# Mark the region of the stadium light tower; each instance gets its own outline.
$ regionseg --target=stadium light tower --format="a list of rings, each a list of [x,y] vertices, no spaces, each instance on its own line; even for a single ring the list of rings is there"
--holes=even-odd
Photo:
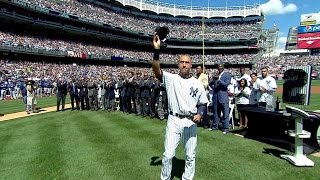
[[[175,0],[174,1],[174,18],[176,15],[176,7]]]
[[[205,61],[205,51],[204,36],[205,25],[204,22],[204,15],[202,18],[202,39],[203,53],[203,58],[202,63],[203,69],[204,71]]]

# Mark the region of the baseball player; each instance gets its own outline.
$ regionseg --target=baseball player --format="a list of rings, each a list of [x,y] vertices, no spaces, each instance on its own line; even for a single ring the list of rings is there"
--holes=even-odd
[[[154,59],[152,63],[152,68],[156,77],[163,82],[166,88],[168,96],[168,110],[169,114],[166,129],[165,140],[164,144],[165,150],[162,161],[161,179],[166,180],[170,179],[172,167],[172,159],[175,155],[175,151],[178,145],[180,140],[182,140],[186,155],[185,170],[181,178],[185,180],[193,179],[195,172],[195,160],[197,141],[197,123],[200,122],[202,116],[205,110],[208,101],[204,87],[202,83],[190,74],[191,64],[191,59],[189,55],[182,54],[178,61],[178,66],[180,71],[179,74],[173,74],[161,70],[160,67],[159,55],[160,49],[160,40],[158,35],[155,35],[153,42],[155,51],[154,54]]]

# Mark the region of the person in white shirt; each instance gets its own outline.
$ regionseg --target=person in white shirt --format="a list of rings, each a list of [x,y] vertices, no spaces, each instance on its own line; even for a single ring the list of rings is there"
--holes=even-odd
[[[247,128],[248,126],[248,119],[246,115],[242,113],[241,112],[241,108],[245,106],[249,105],[249,99],[251,92],[250,88],[247,86],[247,82],[246,79],[241,79],[239,82],[239,86],[236,88],[235,93],[237,107],[239,115],[239,121],[240,125],[239,128]]]
[[[263,67],[262,69],[261,67],[261,74],[262,76],[260,80],[260,91],[261,95],[259,101],[259,105],[262,106],[266,106],[267,99],[269,99],[271,102],[273,98],[273,93],[276,91],[277,87],[277,85],[275,79],[269,75],[269,72],[267,67]]]
[[[197,66],[196,71],[196,77],[203,85],[206,92],[208,98],[209,94],[208,87],[209,82],[208,78],[209,79],[208,75],[204,73],[204,67],[202,66]],[[206,129],[209,127],[209,123],[207,115],[207,109],[205,109],[204,113],[202,118],[204,119],[200,123],[202,127]]]
[[[243,67],[241,67],[240,70],[241,77],[237,79],[238,83],[241,79],[245,79],[247,82],[247,86],[250,86],[251,78],[249,74],[246,74],[246,69]]]
[[[230,102],[234,104],[234,97],[235,89],[236,89],[238,85],[236,84],[238,83],[234,77],[231,77],[231,79],[230,83],[227,88],[228,89],[228,93],[229,101]]]
[[[257,73],[253,73],[249,76],[251,76],[251,81],[250,86],[251,92],[249,100],[249,104],[252,105],[258,105],[258,101],[260,97],[260,80],[257,76]]]

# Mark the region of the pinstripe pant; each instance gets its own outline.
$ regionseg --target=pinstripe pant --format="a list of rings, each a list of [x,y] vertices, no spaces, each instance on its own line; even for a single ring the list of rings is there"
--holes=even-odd
[[[186,157],[185,170],[182,176],[182,180],[192,180],[194,176],[195,172],[195,160],[197,141],[197,125],[187,118],[181,119],[175,116],[169,115],[167,123],[165,140],[164,144],[165,148],[165,152],[164,152],[162,161],[161,180],[169,180],[171,176],[172,164],[172,160],[175,155],[175,151],[181,139],[185,149]]]

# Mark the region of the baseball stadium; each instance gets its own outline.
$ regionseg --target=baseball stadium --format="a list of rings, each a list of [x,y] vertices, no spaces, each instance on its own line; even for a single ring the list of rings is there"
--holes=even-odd
[[[103,179],[112,180],[201,179],[319,179],[320,149],[320,71],[320,13],[301,14],[301,23],[289,29],[284,51],[278,53],[277,46],[280,32],[278,27],[265,28],[267,17],[261,7],[268,0],[230,0],[206,1],[202,7],[191,1],[180,4],[174,0],[21,0],[0,0],[0,179]],[[172,137],[171,128],[179,131]]]

